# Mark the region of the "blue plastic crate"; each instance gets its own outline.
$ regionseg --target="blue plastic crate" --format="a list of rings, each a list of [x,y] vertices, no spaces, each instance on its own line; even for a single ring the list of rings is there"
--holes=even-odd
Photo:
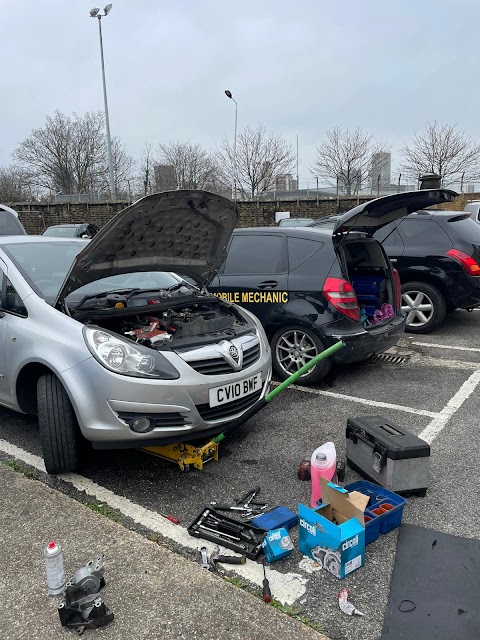
[[[400,525],[402,519],[404,506],[407,502],[403,497],[380,486],[370,482],[361,480],[350,484],[343,487],[348,491],[358,491],[370,497],[369,502],[365,510],[365,516],[372,518],[365,523],[365,543],[366,545],[378,539],[379,535],[388,533]],[[387,504],[392,505],[392,508],[381,514],[375,513],[375,509],[382,508],[382,504]]]
[[[352,286],[357,294],[374,294],[380,292],[381,285],[385,278],[386,277],[360,276],[356,276],[351,279]]]

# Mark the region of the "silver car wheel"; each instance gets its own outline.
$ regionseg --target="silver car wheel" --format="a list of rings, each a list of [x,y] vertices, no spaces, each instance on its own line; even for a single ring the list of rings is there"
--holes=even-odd
[[[426,325],[432,318],[435,310],[434,305],[430,297],[423,292],[417,291],[409,291],[402,294],[402,304],[401,309],[407,316],[406,325],[413,327],[421,327]]]
[[[278,364],[287,375],[293,374],[317,355],[317,347],[309,335],[296,329],[287,331],[281,335],[276,344],[276,357]],[[314,366],[311,370],[303,375],[310,375],[315,368]]]

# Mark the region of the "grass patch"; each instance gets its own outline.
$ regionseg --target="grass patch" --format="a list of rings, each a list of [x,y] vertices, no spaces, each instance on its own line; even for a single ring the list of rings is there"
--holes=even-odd
[[[84,505],[93,511],[102,515],[118,523],[122,523],[123,517],[119,512],[113,509],[104,503],[96,500],[89,502],[84,502]]]
[[[8,467],[15,471],[23,474],[26,478],[31,479],[35,479],[37,474],[33,471],[24,467],[18,460],[14,459],[8,459],[1,461]]]
[[[247,589],[248,587],[247,583],[244,582],[240,579],[235,577],[223,576],[226,581],[241,589]]]
[[[18,472],[22,469],[20,464],[17,460],[13,459],[9,459],[3,461],[5,465]]]
[[[160,539],[158,534],[154,533],[150,533],[147,535],[147,539],[153,542],[158,543]]]

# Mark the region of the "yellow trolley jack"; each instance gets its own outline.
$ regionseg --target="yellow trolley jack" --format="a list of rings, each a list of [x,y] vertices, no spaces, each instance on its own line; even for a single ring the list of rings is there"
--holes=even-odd
[[[204,464],[211,460],[218,461],[219,451],[219,443],[225,438],[225,434],[242,424],[255,414],[286,388],[320,361],[328,357],[346,345],[343,341],[339,341],[319,354],[271,391],[262,399],[257,402],[240,417],[232,421],[224,431],[204,445],[199,447],[185,443],[178,443],[160,446],[143,447],[143,450],[151,454],[179,465],[181,471],[188,471],[191,466],[202,471]]]
[[[196,446],[186,443],[178,443],[161,446],[154,446],[142,448],[144,451],[168,461],[178,464],[181,471],[189,471],[191,466],[202,471],[205,463],[211,460],[218,461],[219,451],[219,443],[214,439],[201,446]]]

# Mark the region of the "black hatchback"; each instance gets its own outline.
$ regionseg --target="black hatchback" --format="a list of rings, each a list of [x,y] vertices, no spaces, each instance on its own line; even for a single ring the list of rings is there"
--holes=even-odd
[[[273,367],[282,380],[296,371],[318,353],[341,339],[347,344],[330,359],[321,362],[301,378],[303,385],[320,381],[329,371],[333,363],[347,363],[361,361],[394,345],[405,330],[405,317],[401,309],[401,295],[399,274],[389,261],[382,246],[372,236],[379,229],[419,208],[451,200],[456,194],[446,190],[430,190],[398,194],[367,202],[336,218],[331,228],[313,227],[279,227],[236,229],[229,244],[225,262],[209,286],[210,291],[253,312],[262,322],[272,347]]]
[[[393,222],[377,231],[374,237],[382,243],[391,261],[399,272],[402,285],[402,308],[407,317],[407,331],[413,333],[428,333],[441,324],[447,312],[457,309],[471,309],[480,306],[480,226],[471,216],[471,212],[453,211],[423,211],[419,210],[398,222]]]

